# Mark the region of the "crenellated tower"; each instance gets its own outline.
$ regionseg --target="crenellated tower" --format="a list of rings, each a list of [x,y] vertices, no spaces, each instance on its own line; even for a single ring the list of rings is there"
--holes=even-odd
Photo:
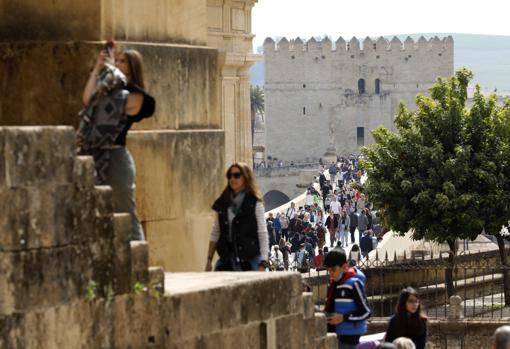
[[[359,147],[374,142],[369,132],[381,124],[394,131],[393,119],[401,100],[413,108],[417,93],[425,94],[439,76],[449,76],[453,74],[453,40],[451,36],[442,39],[435,37],[428,39],[422,36],[416,41],[409,37],[403,41],[396,37],[389,39],[381,37],[375,39],[368,37],[361,40],[355,37],[349,40],[339,37],[334,43],[328,38],[318,40],[312,37],[304,43],[300,38],[292,39],[283,38],[277,42],[269,38],[264,41],[267,154],[286,160],[319,159],[325,152],[332,137],[339,153],[359,152]]]

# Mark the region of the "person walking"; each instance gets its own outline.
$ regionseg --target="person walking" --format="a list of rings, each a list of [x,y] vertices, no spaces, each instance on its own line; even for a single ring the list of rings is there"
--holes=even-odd
[[[324,260],[325,267],[327,267],[330,278],[325,309],[327,314],[328,332],[336,332],[338,339],[338,347],[342,349],[354,349],[359,343],[360,336],[367,332],[367,320],[371,314],[366,297],[365,285],[357,276],[357,271],[348,264],[345,251],[333,248],[326,256]]]
[[[368,224],[368,219],[366,215],[364,210],[363,209],[358,217],[358,224],[357,228],[358,228],[359,241],[361,242],[361,237],[362,239],[363,233],[367,230]]]
[[[296,223],[296,212],[295,203],[293,202],[291,202],[291,206],[288,208],[287,209],[285,215],[287,218],[289,222],[288,228],[290,232],[290,233],[294,232],[294,228]]]
[[[108,185],[112,188],[114,212],[126,212],[130,214],[132,223],[132,240],[145,240],[144,232],[137,214],[135,203],[135,164],[132,156],[126,147],[127,134],[133,124],[152,116],[155,110],[155,100],[145,89],[143,62],[142,56],[138,51],[130,49],[122,51],[114,60],[113,42],[109,42],[99,54],[98,58],[84,89],[82,98],[85,107],[80,113],[81,119],[77,136],[79,144],[78,155],[90,155],[94,157],[96,172],[96,184],[103,185]]]
[[[280,214],[279,219],[281,227],[281,237],[283,237],[287,242],[289,239],[288,233],[289,223],[289,219],[286,217],[285,212],[282,211]]]
[[[407,287],[402,290],[399,297],[395,313],[390,319],[386,333],[385,341],[391,342],[400,337],[406,337],[412,340],[417,349],[424,349],[426,345],[427,329],[427,318],[421,309],[421,303],[417,291],[411,287]]]
[[[219,254],[219,259],[215,266],[214,271],[238,271],[257,270],[264,271],[268,266],[269,241],[264,216],[264,208],[261,194],[258,188],[251,168],[246,163],[238,162],[230,166],[226,173],[228,183],[220,196],[214,203],[212,207],[217,213],[217,218],[214,223],[211,234],[205,270],[212,271],[212,260],[215,252]]]
[[[339,240],[342,244],[342,246],[347,247],[348,245],[348,231],[350,224],[350,219],[346,212],[342,210],[342,212],[339,223]]]
[[[351,239],[351,243],[355,243],[355,233],[358,223],[358,217],[354,209],[352,207],[349,214],[349,221],[350,219],[349,226],[350,233]]]
[[[330,241],[331,247],[334,247],[335,237],[336,232],[338,229],[338,219],[336,215],[334,215],[332,210],[330,210],[327,218],[325,224],[328,230],[330,238]]]

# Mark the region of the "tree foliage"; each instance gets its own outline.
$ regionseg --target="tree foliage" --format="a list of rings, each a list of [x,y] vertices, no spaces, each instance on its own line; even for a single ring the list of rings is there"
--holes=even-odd
[[[256,114],[258,113],[262,115],[264,114],[264,93],[263,89],[259,86],[251,86],[250,93],[250,99],[251,111],[252,119],[254,120]]]
[[[398,133],[393,133],[381,126],[372,133],[376,143],[362,150],[368,159],[362,164],[368,173],[368,179],[364,186],[364,190],[370,201],[382,209],[386,225],[401,235],[412,229],[414,239],[426,239],[442,243],[451,242],[458,238],[473,239],[484,229],[493,234],[499,234],[503,225],[507,225],[510,214],[509,178],[510,172],[508,153],[510,142],[510,106],[498,107],[494,96],[484,97],[477,88],[474,97],[474,105],[470,110],[466,106],[468,84],[473,74],[465,68],[448,79],[440,78],[430,90],[430,98],[419,94],[416,99],[417,110],[411,111],[401,103],[395,122]]]
[[[250,96],[251,118],[252,142],[253,140],[256,114],[258,113],[264,116],[265,107],[265,103],[264,90],[259,86],[251,86],[250,91]]]
[[[450,260],[452,267],[445,271],[449,296],[454,292],[452,274],[456,239],[475,239],[483,230],[496,237],[503,266],[508,266],[504,240],[507,229],[501,229],[509,224],[510,210],[510,102],[501,107],[497,105],[495,96],[484,97],[477,86],[473,100],[473,105],[469,110],[466,106],[468,84],[473,74],[464,68],[448,79],[440,78],[430,90],[430,98],[419,94],[416,99],[417,110],[411,111],[401,104],[395,122],[398,133],[393,133],[381,126],[373,132],[376,143],[362,150],[368,159],[361,165],[367,170],[368,178],[363,188],[369,200],[381,209],[385,225],[397,233],[403,234],[411,230],[413,239],[424,239],[441,243],[447,242],[451,250]],[[510,305],[510,272],[506,267],[503,271],[506,304]]]

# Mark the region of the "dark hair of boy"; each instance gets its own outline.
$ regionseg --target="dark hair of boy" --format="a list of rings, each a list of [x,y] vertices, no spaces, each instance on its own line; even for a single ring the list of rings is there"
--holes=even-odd
[[[335,248],[331,250],[330,250],[326,256],[324,261],[324,265],[327,267],[343,266],[347,261],[346,255],[344,251],[340,249]]]

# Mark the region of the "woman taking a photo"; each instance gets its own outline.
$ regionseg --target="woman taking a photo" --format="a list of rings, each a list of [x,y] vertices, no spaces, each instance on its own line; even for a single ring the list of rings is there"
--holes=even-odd
[[[128,212],[132,219],[132,240],[144,240],[144,233],[136,212],[134,193],[135,187],[135,165],[132,157],[126,146],[126,136],[133,123],[138,122],[153,115],[155,108],[155,99],[145,91],[142,57],[137,50],[125,50],[117,56],[114,63],[113,42],[109,42],[100,53],[83,92],[83,101],[85,108],[80,114],[82,118],[78,135],[80,143],[79,155],[92,155],[95,161],[96,171],[96,184],[112,186],[115,212]]]
[[[219,254],[219,259],[215,266],[214,271],[246,271],[255,270],[264,271],[268,266],[269,241],[264,214],[264,208],[261,195],[257,187],[253,173],[250,167],[244,163],[235,163],[229,167],[226,173],[228,184],[214,204],[212,208],[218,213],[212,229],[205,271],[212,271],[212,260],[215,252]]]
[[[416,291],[411,287],[407,287],[401,291],[395,313],[390,320],[386,334],[385,341],[391,342],[400,337],[406,337],[412,340],[417,349],[424,349],[425,347],[427,334],[427,317],[422,313],[421,308],[420,300]]]

